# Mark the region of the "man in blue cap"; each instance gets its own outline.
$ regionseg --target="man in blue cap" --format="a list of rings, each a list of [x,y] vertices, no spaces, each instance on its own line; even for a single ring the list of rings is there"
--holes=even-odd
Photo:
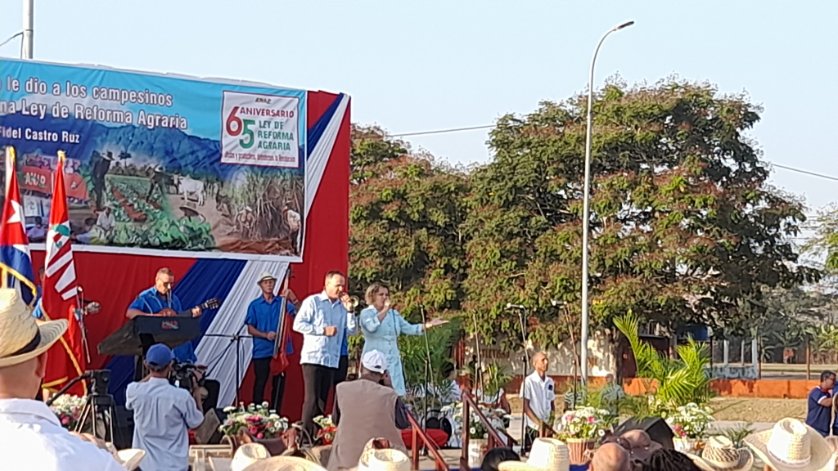
[[[134,411],[134,424],[133,447],[145,450],[146,454],[142,467],[144,471],[167,470],[184,471],[188,469],[188,429],[197,427],[203,422],[202,405],[199,391],[193,396],[187,391],[170,384],[168,378],[171,372],[174,358],[172,350],[164,344],[155,344],[149,348],[145,358],[145,365],[151,373],[141,381],[129,384],[126,393],[126,408]]]

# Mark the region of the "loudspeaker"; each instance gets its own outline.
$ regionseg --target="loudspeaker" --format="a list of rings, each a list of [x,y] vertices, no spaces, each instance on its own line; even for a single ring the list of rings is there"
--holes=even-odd
[[[618,436],[627,431],[639,429],[644,431],[650,436],[651,440],[660,444],[666,449],[674,449],[673,440],[674,434],[668,424],[661,417],[652,417],[640,419],[632,417],[628,419],[617,427],[613,433]]]

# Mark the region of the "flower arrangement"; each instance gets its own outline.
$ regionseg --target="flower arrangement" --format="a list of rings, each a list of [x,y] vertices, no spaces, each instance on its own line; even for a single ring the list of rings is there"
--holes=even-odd
[[[714,419],[709,408],[694,403],[690,403],[685,406],[680,406],[676,408],[674,412],[667,413],[665,419],[668,424],[673,430],[676,437],[681,438],[699,439],[704,437],[708,426]]]
[[[238,408],[233,406],[225,408],[224,412],[228,414],[226,419],[219,429],[225,436],[236,436],[242,433],[246,433],[256,439],[264,439],[277,438],[288,429],[289,424],[287,419],[279,416],[275,411],[268,409],[269,405],[266,401],[259,405],[251,404],[245,408],[243,402]]]
[[[57,417],[62,427],[68,430],[74,430],[81,417],[81,412],[85,403],[86,398],[68,394],[64,394],[55,400],[50,407]]]
[[[317,438],[320,439],[323,445],[331,444],[334,441],[337,429],[336,425],[332,421],[331,415],[327,416],[319,416],[314,418],[313,420],[320,428],[317,433]]]
[[[566,411],[559,419],[556,425],[556,429],[559,434],[559,438],[563,440],[569,439],[596,440],[605,435],[606,431],[610,429],[612,424],[610,419],[611,415],[607,410],[590,407],[582,407],[575,410]]]
[[[499,432],[505,432],[505,424],[504,419],[508,418],[508,414],[502,409],[493,409],[485,407],[480,407],[480,410],[494,429]],[[475,412],[471,411],[469,423],[469,438],[481,439],[488,438],[488,430]],[[446,413],[451,412],[451,417],[461,430],[463,423],[463,406],[461,401],[457,403],[443,407],[441,412]]]

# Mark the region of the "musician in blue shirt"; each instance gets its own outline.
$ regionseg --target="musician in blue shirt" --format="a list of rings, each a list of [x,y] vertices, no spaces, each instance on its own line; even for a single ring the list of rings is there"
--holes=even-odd
[[[278,328],[283,297],[273,295],[277,279],[269,273],[262,273],[257,283],[262,291],[259,297],[253,300],[248,306],[245,323],[247,327],[249,335],[253,336],[253,348],[252,361],[255,377],[253,393],[253,403],[258,404],[263,403],[264,391],[270,372],[275,340]],[[283,371],[272,378],[273,401],[269,401],[272,409],[280,410],[282,401],[282,392],[285,375]],[[290,327],[296,310],[293,303],[297,301],[296,296],[289,290],[287,294],[286,313],[290,317],[285,321],[289,323],[286,332],[290,331]],[[286,354],[293,354],[293,345],[288,335],[285,342]]]
[[[154,286],[141,292],[128,308],[126,315],[129,319],[145,315],[177,316],[184,311],[180,300],[173,292],[174,277],[171,269],[163,267],[157,271]],[[181,363],[196,363],[197,359],[191,340],[173,349],[176,360]],[[189,310],[193,317],[199,317],[202,313],[201,307],[197,306]]]

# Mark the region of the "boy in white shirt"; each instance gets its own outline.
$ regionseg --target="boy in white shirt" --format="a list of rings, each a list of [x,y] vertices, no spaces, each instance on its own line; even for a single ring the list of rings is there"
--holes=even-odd
[[[527,429],[524,439],[524,449],[528,451],[534,439],[540,436],[553,434],[552,419],[555,408],[554,401],[556,397],[554,381],[547,374],[549,363],[545,352],[538,352],[532,356],[532,365],[535,371],[525,378],[522,384],[520,395],[522,399]]]

